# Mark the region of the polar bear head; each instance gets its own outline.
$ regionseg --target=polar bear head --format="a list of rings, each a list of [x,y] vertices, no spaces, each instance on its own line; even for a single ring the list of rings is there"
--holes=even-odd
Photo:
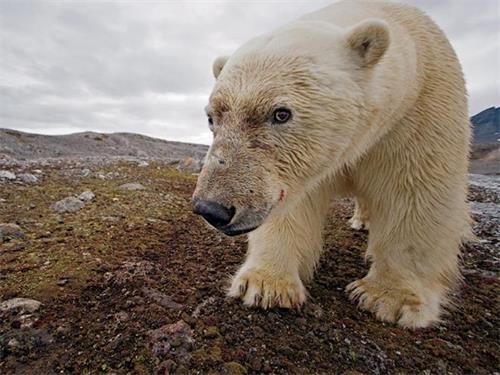
[[[269,215],[297,199],[306,191],[313,188],[320,179],[339,170],[361,152],[358,145],[352,149],[354,141],[366,137],[367,113],[367,92],[375,68],[380,62],[390,43],[388,26],[381,21],[368,20],[348,30],[340,29],[323,22],[300,21],[250,41],[228,58],[222,57],[215,60],[213,67],[216,83],[206,108],[209,126],[214,136],[193,197],[194,212],[200,214],[211,224],[228,235],[235,235],[248,232],[260,226]]]

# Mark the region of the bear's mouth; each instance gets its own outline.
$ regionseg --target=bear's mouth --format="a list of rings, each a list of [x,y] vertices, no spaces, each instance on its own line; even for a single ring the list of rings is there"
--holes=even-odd
[[[226,235],[231,237],[249,233],[250,232],[258,228],[260,226],[255,226],[244,228],[240,228],[230,225],[225,228],[221,228],[220,230]]]
[[[246,234],[260,227],[269,214],[270,210],[270,207],[258,210],[254,209],[244,209],[237,213],[233,219],[230,223],[217,229],[226,235],[231,237],[239,235]]]

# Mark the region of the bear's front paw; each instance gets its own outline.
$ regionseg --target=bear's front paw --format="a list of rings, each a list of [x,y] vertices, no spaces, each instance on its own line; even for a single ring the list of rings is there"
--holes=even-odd
[[[276,274],[260,270],[252,269],[238,273],[233,279],[228,292],[228,296],[242,299],[245,305],[250,306],[257,306],[266,309],[274,307],[289,308],[300,308],[306,299],[306,291],[302,282],[298,276],[294,277],[287,274]]]
[[[425,299],[408,289],[395,288],[387,287],[365,277],[352,283],[347,286],[346,290],[349,294],[350,299],[357,302],[359,308],[373,312],[379,320],[395,323],[405,328],[415,329],[429,326],[439,321],[439,302],[434,298]]]

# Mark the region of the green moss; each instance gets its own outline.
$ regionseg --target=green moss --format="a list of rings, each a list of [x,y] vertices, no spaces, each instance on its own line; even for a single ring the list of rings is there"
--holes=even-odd
[[[0,296],[13,293],[34,298],[49,299],[65,292],[65,288],[82,288],[102,264],[112,264],[116,253],[125,252],[131,248],[144,251],[153,244],[147,241],[149,230],[169,231],[173,223],[189,209],[189,195],[185,193],[186,183],[194,183],[195,177],[152,162],[148,167],[139,167],[134,163],[121,162],[102,168],[92,168],[92,175],[97,172],[119,172],[119,177],[109,180],[92,177],[85,178],[66,176],[58,170],[48,170],[37,185],[9,185],[1,193],[6,202],[0,206],[0,216],[4,222],[18,222],[26,234],[25,247],[14,255],[10,252],[0,252],[0,273],[4,275],[0,288]],[[91,190],[96,197],[81,210],[74,213],[60,214],[53,211],[51,207],[53,203],[68,196],[77,195],[86,190]],[[147,188],[141,191],[128,191],[119,189],[120,185],[127,182],[139,182]],[[62,288],[56,285],[60,277],[69,277],[69,283]]]

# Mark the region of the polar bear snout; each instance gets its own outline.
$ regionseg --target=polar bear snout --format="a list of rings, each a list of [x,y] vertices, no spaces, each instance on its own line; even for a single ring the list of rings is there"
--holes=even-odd
[[[234,216],[236,211],[235,206],[228,208],[217,202],[198,198],[194,198],[193,203],[193,213],[200,215],[210,224],[216,228],[219,229],[229,224]]]
[[[235,236],[245,234],[254,230],[260,226],[269,213],[270,209],[241,208],[237,209],[235,206],[226,207],[222,204],[213,200],[208,200],[195,196],[193,199],[193,213],[202,216],[206,222],[218,230],[229,236]]]

